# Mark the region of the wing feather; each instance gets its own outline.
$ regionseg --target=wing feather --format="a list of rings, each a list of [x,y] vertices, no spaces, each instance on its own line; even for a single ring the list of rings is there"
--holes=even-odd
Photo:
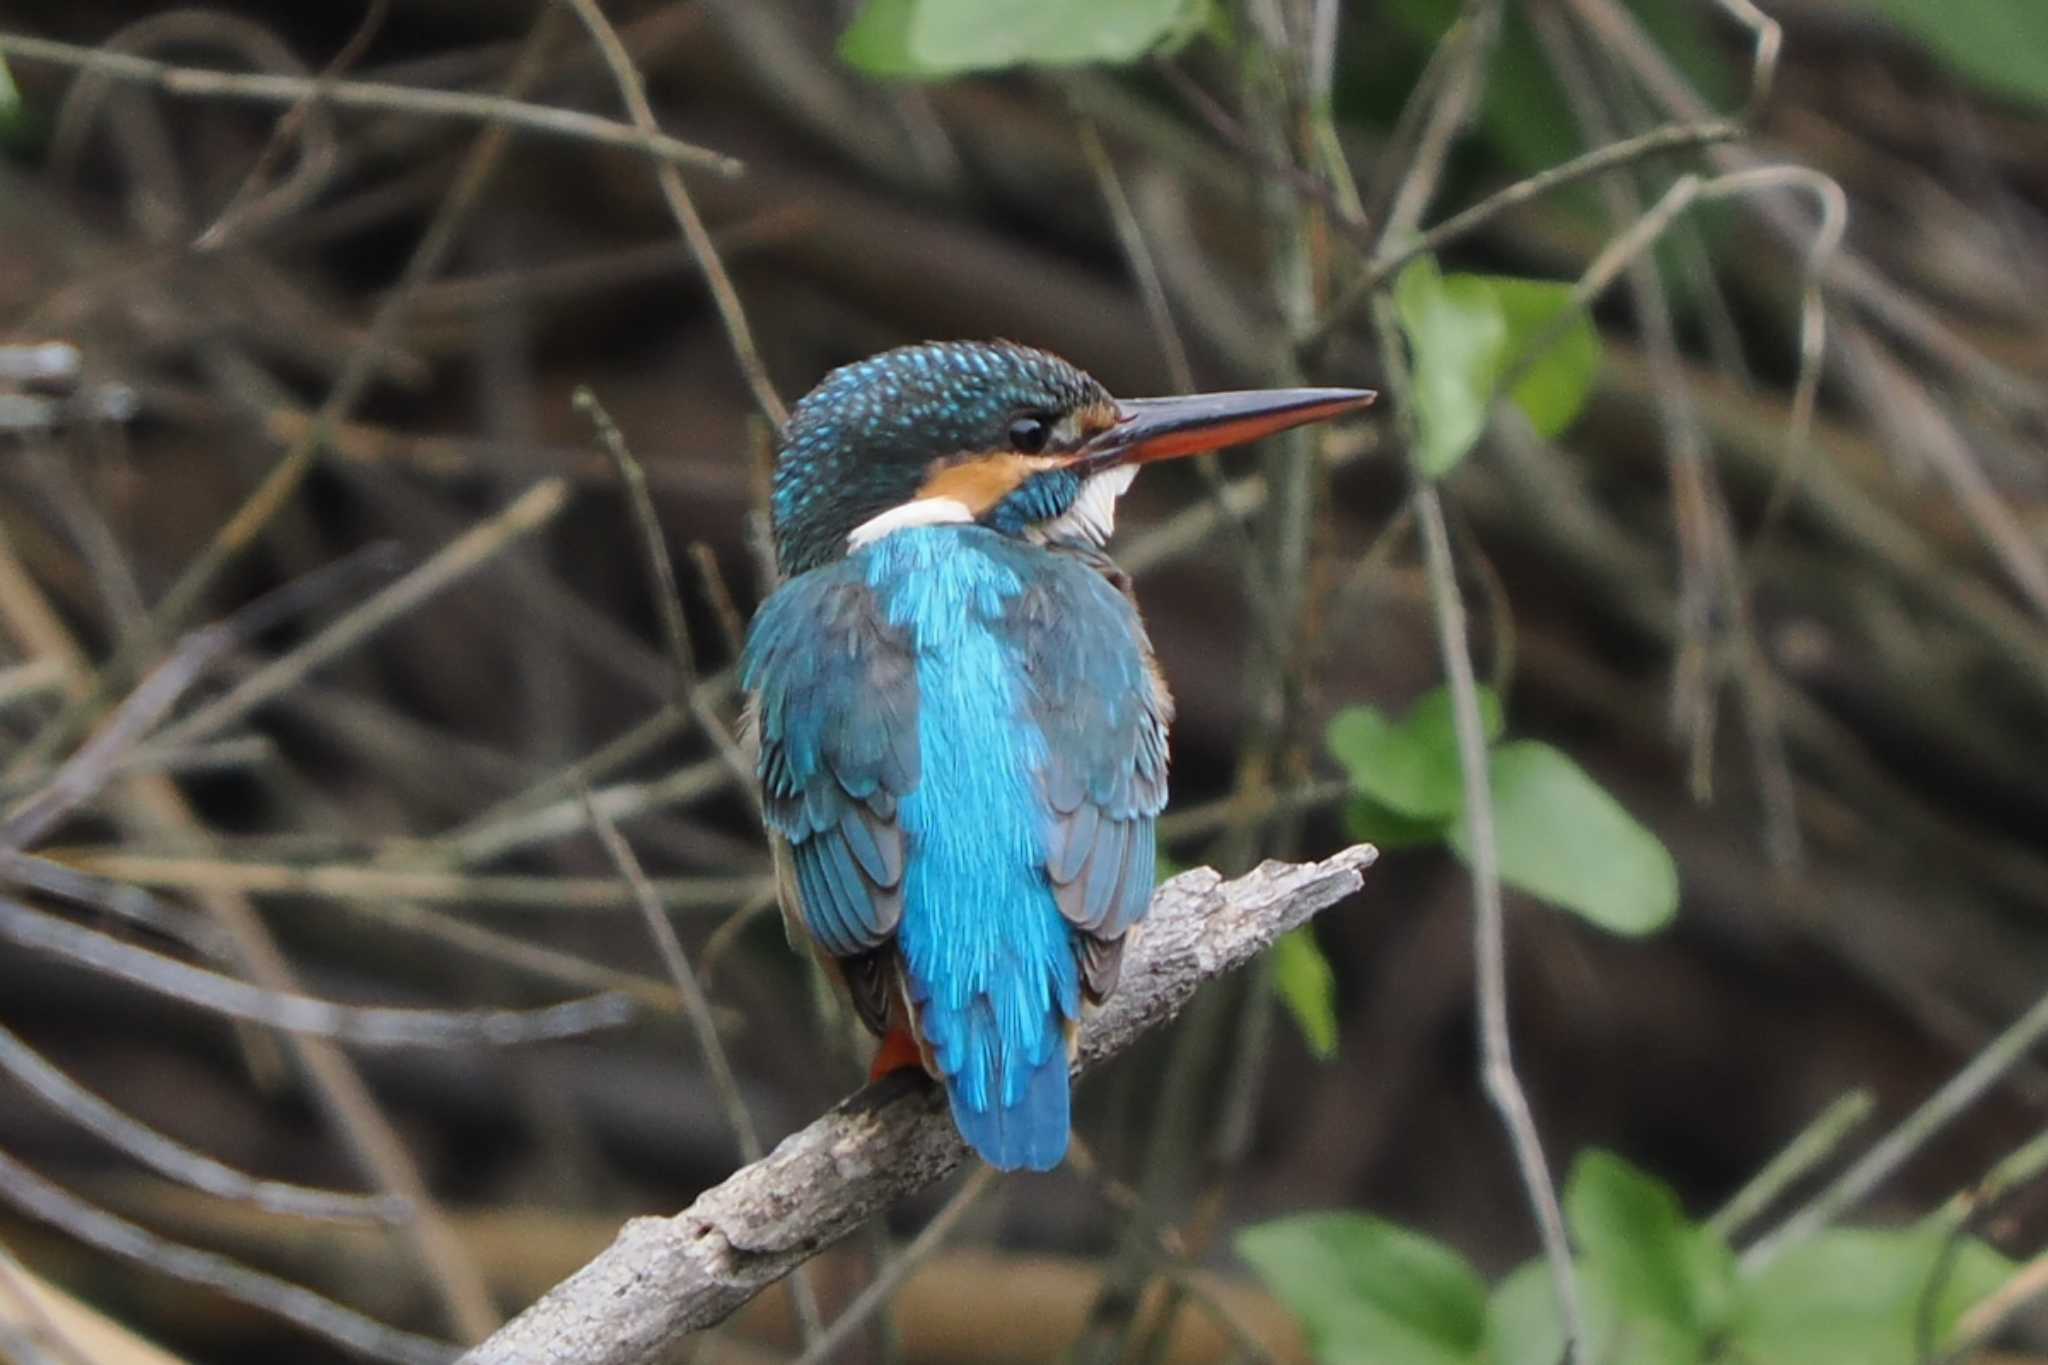
[[[841,561],[791,580],[763,606],[752,628],[742,666],[742,684],[751,694],[766,822],[786,845],[795,915],[822,950],[838,959],[860,1017],[879,1033],[887,1025],[888,947],[900,920],[906,848],[897,816],[902,799],[920,780],[916,661],[902,630],[887,622],[857,563]]]
[[[1148,909],[1155,871],[1155,823],[1167,797],[1167,728],[1172,701],[1154,666],[1142,624],[1112,565],[1098,556],[1061,553],[1055,571],[1038,574],[1010,612],[1012,634],[1023,641],[1032,687],[1031,713],[1046,742],[1038,777],[1047,820],[1046,872],[1062,914],[1079,930],[1077,948],[1088,995],[1099,1002],[1114,989],[1120,970],[1124,935]]]

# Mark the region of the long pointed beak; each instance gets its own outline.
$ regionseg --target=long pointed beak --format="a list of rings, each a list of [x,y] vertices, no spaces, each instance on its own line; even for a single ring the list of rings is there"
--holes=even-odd
[[[1076,451],[1076,462],[1097,468],[1182,457],[1248,442],[1297,426],[1322,421],[1365,408],[1377,398],[1372,390],[1332,388],[1298,388],[1231,392],[1117,401],[1118,422],[1093,437]]]

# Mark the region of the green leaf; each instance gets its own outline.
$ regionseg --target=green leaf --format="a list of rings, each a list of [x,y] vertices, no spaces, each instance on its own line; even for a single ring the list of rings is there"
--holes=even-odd
[[[1455,749],[1432,745],[1368,705],[1343,709],[1332,719],[1328,734],[1329,749],[1348,772],[1353,787],[1384,807],[1411,820],[1436,820],[1455,814],[1459,804],[1458,770]]]
[[[1416,466],[1426,477],[1441,478],[1456,466],[1483,433],[1501,380],[1512,370],[1520,374],[1510,395],[1544,436],[1556,435],[1576,416],[1589,393],[1601,359],[1598,338],[1583,310],[1572,309],[1571,287],[1560,283],[1465,274],[1441,275],[1433,259],[1424,256],[1404,267],[1395,284],[1395,302],[1414,365],[1413,399],[1417,426]]]
[[[1587,1338],[1582,1354],[1586,1360],[1634,1365],[1706,1365],[1710,1358],[1708,1344],[1692,1332],[1652,1318],[1624,1313],[1613,1291],[1600,1271],[1581,1262],[1576,1269],[1576,1287]],[[1526,1263],[1504,1279],[1489,1303],[1489,1365],[1558,1365],[1564,1354],[1564,1339],[1549,1264],[1540,1259]]]
[[[1733,1358],[1712,1355],[1712,1344],[1691,1331],[1656,1318],[1626,1312],[1601,1271],[1582,1262],[1576,1268],[1576,1288],[1586,1336],[1583,1357],[1590,1361],[1632,1365],[1738,1365]],[[1515,1270],[1496,1290],[1489,1305],[1490,1365],[1557,1365],[1563,1359],[1564,1341],[1549,1264],[1539,1258]]]
[[[1947,1345],[1961,1316],[2013,1275],[2014,1263],[1972,1238],[1950,1246],[1950,1229],[1935,1218],[1900,1230],[1835,1229],[1791,1249],[1750,1279],[1737,1278],[1732,1255],[1722,1239],[1686,1219],[1670,1189],[1610,1155],[1589,1151],[1575,1165],[1562,1202],[1580,1253],[1576,1279],[1587,1331],[1586,1358],[1639,1365],[1917,1365],[1924,1357],[1918,1335],[1923,1311],[1937,1352]],[[1557,1365],[1564,1345],[1548,1268],[1540,1259],[1517,1268],[1495,1290],[1488,1305],[1488,1365]]]
[[[1835,1229],[1785,1251],[1741,1287],[1732,1336],[1733,1356],[1763,1365],[1913,1365],[1922,1358],[1917,1337],[1923,1301],[1944,1261],[1950,1231],[1935,1219],[1907,1229]],[[1955,1249],[1932,1305],[1933,1344],[1939,1351],[1964,1311],[2000,1286],[2013,1271],[2012,1263],[1978,1240],[1966,1239]]]
[[[1882,13],[1919,40],[1935,56],[1982,87],[1999,94],[2036,103],[2048,103],[2048,8],[2038,0],[1861,0],[1865,7]]]
[[[1505,883],[1573,912],[1610,932],[1638,935],[1663,927],[1676,913],[1679,886],[1675,864],[1660,842],[1562,752],[1540,742],[1520,741],[1497,747],[1488,762],[1500,874]],[[1462,817],[1450,828],[1450,845],[1469,861],[1469,826]]]
[[[841,36],[836,49],[841,59],[871,75],[882,77],[913,77],[934,75],[913,58],[911,46],[912,27],[919,0],[868,0],[853,22]]]
[[[1458,1254],[1426,1237],[1378,1219],[1343,1212],[1303,1215],[1254,1226],[1238,1235],[1236,1249],[1272,1291],[1300,1318],[1318,1361],[1331,1365],[1477,1365],[1486,1332],[1486,1287]]]
[[[1282,935],[1272,946],[1274,988],[1299,1028],[1310,1051],[1319,1060],[1328,1061],[1336,1056],[1339,1032],[1335,1004],[1335,975],[1308,926]]]
[[[1489,281],[1505,316],[1510,340],[1510,365],[1519,365],[1530,348],[1543,345],[1542,351],[1511,390],[1511,396],[1537,431],[1548,439],[1562,433],[1575,419],[1590,394],[1603,357],[1596,332],[1582,310],[1573,310],[1571,285],[1514,278],[1494,278]],[[1559,327],[1559,320],[1570,313],[1575,320]]]
[[[1422,257],[1404,267],[1396,281],[1395,300],[1400,322],[1411,352],[1414,371],[1413,396],[1417,428],[1416,466],[1426,478],[1442,478],[1462,459],[1483,432],[1507,341],[1507,322],[1490,293],[1454,286],[1442,276],[1432,258]]]
[[[1727,1313],[1734,1280],[1733,1255],[1718,1235],[1690,1223],[1670,1188],[1610,1154],[1591,1150],[1576,1161],[1563,1198],[1564,1210],[1588,1271],[1601,1278],[1623,1320],[1645,1319],[1675,1329],[1673,1335],[1701,1342],[1719,1331]]]
[[[1447,747],[1456,752],[1455,706],[1447,684],[1423,694],[1415,701],[1404,719],[1404,726],[1421,742],[1437,747]],[[1491,688],[1481,685],[1475,688],[1482,737],[1489,746],[1499,739],[1504,730],[1504,716],[1498,696]]]
[[[1447,689],[1440,687],[1418,699],[1398,724],[1370,705],[1346,708],[1333,718],[1327,735],[1331,754],[1346,768],[1354,789],[1395,815],[1412,821],[1441,822],[1456,815],[1462,804],[1462,788],[1452,705]],[[1482,726],[1489,743],[1500,735],[1502,720],[1498,698],[1483,687],[1478,695]]]
[[[1202,10],[1187,0],[870,0],[840,40],[841,58],[873,75],[930,79],[1024,64],[1049,65],[1134,61],[1199,21]]]
[[[1371,843],[1383,851],[1445,843],[1449,824],[1449,818],[1419,819],[1402,815],[1389,809],[1368,797],[1360,795],[1351,797],[1345,808],[1346,829],[1355,841]]]
[[[1564,1356],[1565,1343],[1553,1281],[1548,1264],[1540,1258],[1525,1263],[1501,1281],[1492,1294],[1488,1307],[1489,1336],[1492,1347],[1488,1365],[1556,1365]],[[1592,1314],[1592,1306],[1584,1302],[1587,1286],[1580,1284],[1582,1314]]]
[[[46,120],[34,112],[22,96],[4,59],[0,59],[0,156],[14,151],[26,155],[36,155],[47,138]]]

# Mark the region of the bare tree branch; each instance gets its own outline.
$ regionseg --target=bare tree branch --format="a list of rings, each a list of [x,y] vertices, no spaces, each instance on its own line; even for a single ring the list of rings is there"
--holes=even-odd
[[[579,111],[529,103],[505,96],[268,73],[240,73],[180,66],[149,58],[64,43],[18,33],[0,33],[0,51],[22,59],[74,67],[110,78],[143,84],[172,96],[293,105],[312,99],[340,107],[414,114],[496,124],[561,138],[635,150],[661,162],[686,164],[730,178],[743,169],[736,159],[655,131],[647,131]]]
[[[649,1365],[669,1358],[680,1337],[721,1321],[759,1292],[902,1197],[937,1181],[967,1155],[936,1089],[900,1072],[856,1094],[673,1216],[628,1222],[612,1246],[469,1354],[461,1365]],[[1077,1067],[1082,1070],[1128,1047],[1139,1035],[1175,1016],[1203,983],[1249,961],[1278,937],[1359,888],[1376,851],[1361,844],[1313,865],[1268,862],[1230,883],[1208,868],[1186,873],[1161,887],[1127,951],[1122,987],[1084,1026]]]
[[[507,1046],[569,1038],[624,1024],[632,1015],[631,999],[611,991],[538,1008],[454,1011],[350,1005],[256,985],[178,961],[0,897],[0,942],[58,959],[222,1015],[302,1035],[332,1038],[366,1047]]]

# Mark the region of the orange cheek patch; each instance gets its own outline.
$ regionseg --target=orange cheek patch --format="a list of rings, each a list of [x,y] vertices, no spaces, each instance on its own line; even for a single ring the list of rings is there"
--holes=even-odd
[[[1012,453],[998,453],[984,456],[973,456],[944,466],[933,473],[919,490],[918,498],[945,498],[962,504],[977,518],[990,511],[1032,475],[1049,466],[1048,462]]]

